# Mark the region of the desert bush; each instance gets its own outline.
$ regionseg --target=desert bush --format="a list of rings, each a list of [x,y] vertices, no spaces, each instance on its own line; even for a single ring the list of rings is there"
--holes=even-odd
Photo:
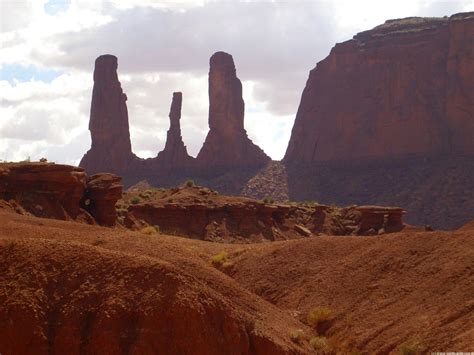
[[[190,187],[196,186],[195,185],[195,184],[193,180],[190,179],[185,182],[185,186]]]
[[[399,346],[397,349],[398,354],[403,355],[420,355],[424,353],[424,347],[417,341],[409,341]]]
[[[274,203],[274,199],[270,197],[267,197],[263,199],[263,202],[267,204],[268,202],[268,204],[272,204]]]
[[[303,330],[302,329],[298,329],[291,333],[290,337],[291,341],[297,344],[301,344],[305,339],[305,335]]]
[[[147,235],[151,235],[157,233],[159,233],[159,227],[157,226],[148,226],[141,229],[140,232]]]
[[[324,354],[329,354],[332,350],[330,345],[328,341],[325,337],[315,336],[310,339],[309,343],[311,347],[319,353]]]
[[[332,310],[326,307],[313,307],[309,312],[307,316],[307,320],[308,324],[316,330],[320,334],[324,334],[329,327],[334,317]]]
[[[228,253],[225,251],[221,251],[221,252],[211,257],[211,263],[215,266],[223,266],[227,261],[228,263]]]
[[[141,202],[141,201],[140,197],[136,196],[135,196],[131,198],[130,202],[133,204],[137,204]]]
[[[229,260],[228,253],[225,251],[221,251],[220,253],[215,255],[211,258],[211,262],[213,266],[226,273],[231,272],[232,268],[233,268],[234,264],[233,262]]]

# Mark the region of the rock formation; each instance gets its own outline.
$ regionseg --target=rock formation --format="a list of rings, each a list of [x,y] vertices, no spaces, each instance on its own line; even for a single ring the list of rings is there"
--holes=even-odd
[[[170,121],[170,128],[167,133],[167,138],[165,148],[158,155],[158,160],[165,168],[168,167],[174,169],[189,165],[191,161],[191,157],[188,155],[186,147],[182,139],[180,124],[182,101],[182,92],[175,92],[174,91],[169,115]]]
[[[84,196],[84,199],[87,209],[100,225],[107,226],[113,226],[117,220],[117,216],[115,207],[116,203],[122,196],[122,190],[121,177],[108,173],[100,173],[102,174],[97,174],[87,179],[87,184]]]
[[[115,204],[121,197],[122,191],[121,178],[115,175],[107,173],[97,174],[89,178],[83,168],[66,165],[50,163],[38,163],[23,162],[19,163],[0,163],[0,199],[9,202],[11,209],[21,213],[26,212],[39,217],[66,220],[75,220],[92,224],[96,223],[107,226],[111,226],[115,224],[117,217],[115,211]]]
[[[285,158],[285,162],[310,164],[322,162],[341,165],[341,163],[360,164],[395,159],[436,157],[442,155],[474,155],[474,69],[472,63],[474,59],[474,13],[465,13],[446,18],[408,18],[400,20],[391,20],[371,30],[357,34],[353,39],[335,46],[328,57],[322,61],[311,71],[303,93]]]
[[[232,56],[224,52],[216,52],[210,59],[209,86],[209,132],[202,148],[197,157],[197,163],[199,167],[207,171],[218,171],[235,168],[243,169],[261,167],[271,159],[248,138],[244,125],[244,102],[242,96],[242,85],[236,74],[236,70]]]
[[[81,161],[80,166],[85,168],[89,173],[104,172],[123,172],[130,168],[131,163],[139,159],[132,153],[129,129],[128,114],[126,102],[127,98],[121,87],[117,74],[117,59],[115,56],[106,54],[98,57],[95,62],[94,77],[94,83],[92,97],[89,128],[91,135],[92,145],[90,150],[86,154]]]
[[[80,208],[80,201],[84,192],[87,178],[84,169],[66,165],[56,164],[30,163],[0,164],[0,198],[7,201],[12,200],[19,204],[27,211],[39,217],[47,217],[64,220],[75,219],[81,213]]]

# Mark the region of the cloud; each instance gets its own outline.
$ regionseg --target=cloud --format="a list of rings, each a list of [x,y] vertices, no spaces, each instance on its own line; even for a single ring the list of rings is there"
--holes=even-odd
[[[207,76],[210,55],[221,49],[233,54],[238,77],[242,80],[246,110],[245,126],[250,137],[275,159],[283,157],[301,96],[310,69],[327,55],[334,43],[349,39],[358,31],[370,29],[390,18],[410,16],[440,16],[474,9],[474,0],[445,1],[403,0],[388,2],[376,0],[300,1],[289,2],[169,1],[139,0],[121,1],[73,0],[66,6],[59,1],[32,0],[1,1],[0,68],[33,68],[37,73],[54,72],[55,76],[27,75],[27,71],[0,81],[0,159],[23,159],[28,155],[37,158],[49,153],[56,161],[77,162],[91,144],[87,127],[90,107],[93,64],[97,56],[108,52],[119,57],[119,78],[127,95],[133,150],[142,157],[153,157],[164,147],[172,92],[183,91],[182,136],[190,154],[197,155],[208,130]]]

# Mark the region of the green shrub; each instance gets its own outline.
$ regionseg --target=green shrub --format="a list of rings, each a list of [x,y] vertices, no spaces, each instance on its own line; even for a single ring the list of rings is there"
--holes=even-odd
[[[211,262],[214,267],[220,268],[225,270],[231,268],[234,264],[233,262],[229,260],[229,254],[225,251],[221,251],[220,253],[215,255],[211,258]]]
[[[329,343],[325,337],[323,337],[315,336],[310,339],[309,343],[311,347],[319,353],[326,354],[330,353],[332,349]]]
[[[135,196],[131,198],[130,202],[133,204],[137,204],[141,202],[141,199],[137,196]]]
[[[194,181],[190,179],[185,182],[185,186],[190,187],[194,187],[195,185]]]
[[[211,263],[215,266],[223,266],[224,264],[224,263],[228,262],[228,253],[225,251],[221,251],[221,252],[211,257]]]
[[[269,204],[273,204],[274,203],[274,199],[270,197],[267,197],[263,199],[263,203]]]

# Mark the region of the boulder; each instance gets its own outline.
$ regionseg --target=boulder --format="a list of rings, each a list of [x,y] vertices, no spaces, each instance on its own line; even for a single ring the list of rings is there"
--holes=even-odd
[[[100,225],[107,226],[112,226],[116,224],[117,216],[115,206],[116,202],[121,198],[123,186],[121,183],[121,177],[108,173],[99,173],[88,178],[83,203],[86,208]]]

